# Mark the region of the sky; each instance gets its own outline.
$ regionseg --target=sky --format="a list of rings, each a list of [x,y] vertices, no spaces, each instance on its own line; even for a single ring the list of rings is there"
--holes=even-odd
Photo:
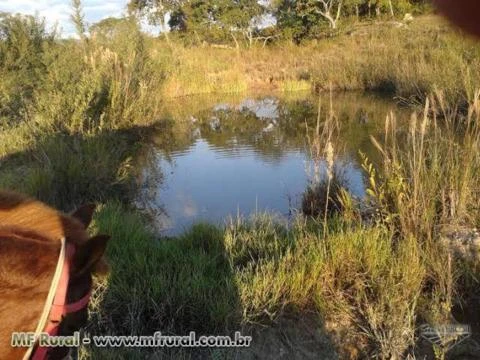
[[[70,16],[72,12],[71,5],[71,0],[0,0],[0,11],[15,13],[20,13],[33,15],[37,13],[46,19],[47,26],[52,27],[57,23],[61,32],[63,37],[70,37],[75,35],[74,27],[71,23]],[[104,18],[112,16],[115,17],[120,17],[125,11],[128,0],[83,0],[82,2],[86,23],[90,25]]]

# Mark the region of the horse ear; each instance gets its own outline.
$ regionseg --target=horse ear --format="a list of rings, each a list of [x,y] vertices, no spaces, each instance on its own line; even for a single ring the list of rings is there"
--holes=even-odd
[[[99,269],[106,268],[102,258],[106,248],[110,236],[106,235],[96,235],[88,240],[85,244],[78,248],[74,263],[75,267],[74,272],[74,276],[78,276],[83,274],[88,271],[93,271]]]
[[[95,204],[87,204],[80,207],[75,211],[71,214],[71,216],[79,220],[84,226],[86,228],[90,225],[96,206]]]

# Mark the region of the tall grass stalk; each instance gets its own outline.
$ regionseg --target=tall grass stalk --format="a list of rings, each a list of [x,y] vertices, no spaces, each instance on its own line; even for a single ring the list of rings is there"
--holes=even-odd
[[[342,175],[342,171],[338,162],[339,150],[335,148],[334,144],[338,144],[339,132],[339,123],[333,111],[332,92],[330,95],[330,106],[328,111],[325,115],[325,121],[321,122],[322,112],[321,101],[319,100],[316,127],[311,131],[306,123],[306,137],[308,148],[310,152],[310,163],[306,170],[309,177],[309,183],[302,199],[302,210],[305,215],[309,215],[323,219],[323,227],[326,235],[327,228],[328,217],[340,210],[342,196],[346,182]]]
[[[478,218],[478,203],[479,195],[477,180],[480,173],[480,132],[479,94],[477,91],[466,115],[447,112],[442,94],[438,93],[427,101],[420,121],[413,113],[408,129],[403,129],[392,116],[387,117],[385,125],[385,135],[382,141],[372,138],[373,142],[383,157],[382,172],[380,176],[371,173],[371,168],[367,169],[370,173],[370,185],[369,194],[376,202],[386,221],[397,228],[404,236],[412,235],[420,239],[433,239],[444,225],[466,225],[475,226]]]

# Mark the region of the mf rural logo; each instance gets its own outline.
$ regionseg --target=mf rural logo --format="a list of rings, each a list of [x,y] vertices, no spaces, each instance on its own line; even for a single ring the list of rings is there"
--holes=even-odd
[[[469,325],[457,324],[452,324],[440,325],[432,326],[428,324],[424,324],[419,327],[421,337],[422,337],[431,343],[443,348],[448,351],[454,347],[467,339],[471,336],[471,329]]]

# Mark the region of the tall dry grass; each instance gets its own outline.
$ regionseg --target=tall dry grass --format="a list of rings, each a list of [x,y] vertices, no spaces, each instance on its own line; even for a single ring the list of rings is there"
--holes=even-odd
[[[478,206],[479,192],[477,182],[480,171],[480,132],[479,93],[476,92],[466,114],[452,112],[447,110],[443,93],[438,93],[426,101],[425,107],[419,118],[417,114],[413,114],[407,128],[398,124],[393,116],[388,116],[385,125],[384,139],[371,139],[384,158],[380,173],[376,173],[371,165],[365,164],[369,177],[370,186],[369,194],[376,202],[379,211],[387,222],[394,226],[405,236],[411,235],[424,239],[433,239],[443,225],[460,225],[475,226],[478,222]]]
[[[156,59],[158,66],[166,69],[162,92],[165,98],[211,92],[239,92],[247,90],[269,89],[282,91],[313,89],[320,91],[339,90],[378,90],[390,93],[409,103],[422,104],[429,94],[441,88],[449,105],[464,104],[473,99],[474,91],[479,83],[479,46],[452,28],[440,18],[431,15],[416,18],[412,24],[395,27],[399,24],[379,23],[362,25],[336,37],[303,44],[299,46],[281,42],[268,47],[254,47],[242,50],[205,47],[185,47],[177,45],[165,52],[163,42],[153,42],[150,46],[152,57]]]

